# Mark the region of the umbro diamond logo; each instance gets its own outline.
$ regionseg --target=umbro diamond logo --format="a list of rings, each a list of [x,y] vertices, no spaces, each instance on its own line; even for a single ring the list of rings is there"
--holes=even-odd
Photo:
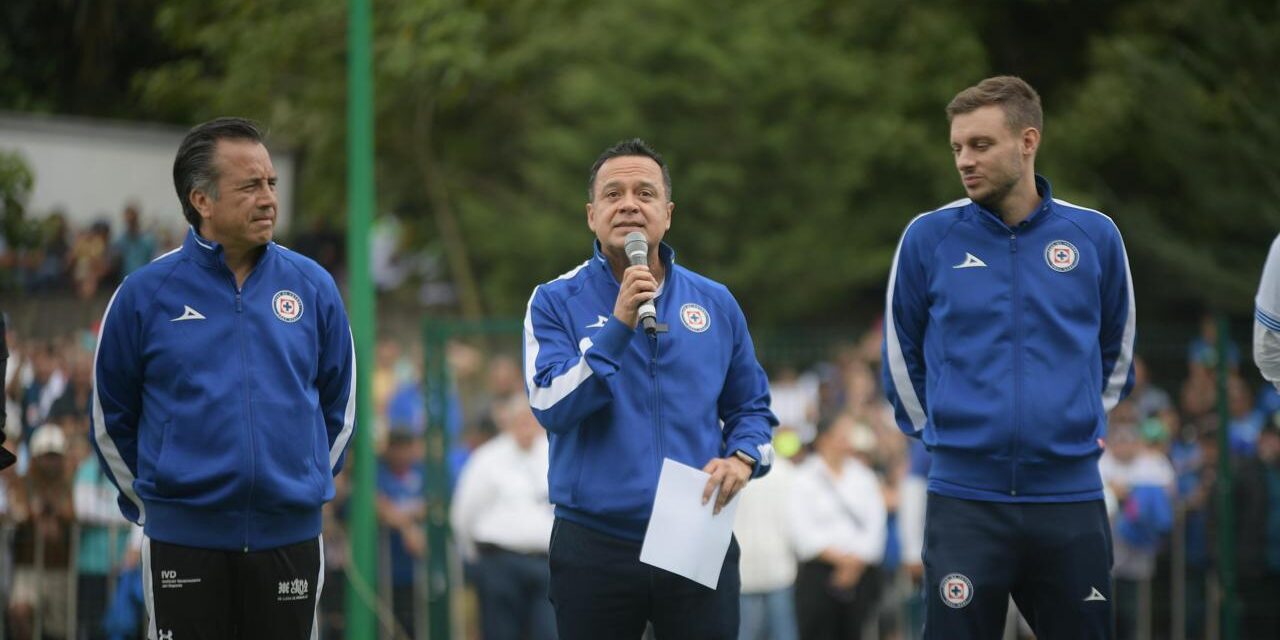
[[[184,313],[178,317],[171,319],[171,322],[185,321],[190,320],[202,320],[207,319],[201,313],[188,306],[184,305]]]
[[[588,325],[584,328],[603,328],[608,319],[607,317],[598,314],[598,318],[596,322]]]
[[[1083,601],[1087,602],[1092,601],[1107,601],[1107,598],[1100,593],[1096,587],[1091,587],[1091,592]]]
[[[970,253],[966,252],[964,261],[961,263],[953,266],[953,269],[958,269],[982,267],[987,267],[986,263],[979,258]]]

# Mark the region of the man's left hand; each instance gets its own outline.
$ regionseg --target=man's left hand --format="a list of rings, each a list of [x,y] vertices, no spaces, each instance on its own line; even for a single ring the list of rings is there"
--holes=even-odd
[[[702,469],[711,476],[703,492],[702,503],[706,504],[711,498],[717,486],[720,488],[712,514],[718,515],[723,507],[746,485],[752,474],[752,468],[742,460],[734,456],[724,458],[714,458]]]

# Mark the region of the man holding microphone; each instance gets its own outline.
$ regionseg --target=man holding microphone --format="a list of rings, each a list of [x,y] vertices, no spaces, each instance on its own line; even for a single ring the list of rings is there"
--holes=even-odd
[[[551,594],[561,640],[640,637],[649,621],[659,638],[737,638],[739,585],[737,544],[731,543],[716,590],[640,562],[639,556],[664,458],[702,469],[711,475],[702,497],[718,512],[751,478],[766,474],[774,458],[770,440],[777,421],[770,411],[767,379],[756,358],[743,312],[726,287],[675,264],[673,249],[661,242],[671,223],[673,208],[669,173],[660,155],[638,138],[607,148],[591,168],[587,224],[596,236],[594,256],[571,271],[533,290],[524,323],[524,365],[530,404],[550,439],[550,498],[557,513],[550,544]]]

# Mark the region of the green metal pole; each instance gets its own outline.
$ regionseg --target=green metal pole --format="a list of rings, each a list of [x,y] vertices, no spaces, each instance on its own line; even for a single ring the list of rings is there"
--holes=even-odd
[[[357,426],[353,450],[354,460],[349,520],[351,549],[346,596],[346,638],[353,640],[375,640],[377,631],[372,594],[376,593],[377,524],[374,506],[375,468],[372,433],[371,388],[376,314],[369,270],[369,231],[375,206],[374,183],[374,146],[371,0],[349,0],[348,47],[348,246],[349,306],[357,363]]]
[[[1220,615],[1223,640],[1237,640],[1235,577],[1236,563],[1233,504],[1233,481],[1230,464],[1231,456],[1228,428],[1230,418],[1229,411],[1228,382],[1230,337],[1226,315],[1220,312],[1216,316],[1218,340],[1217,349],[1217,410],[1219,419],[1218,440],[1219,452],[1217,480],[1219,581],[1222,595]]]
[[[425,499],[427,507],[427,516],[425,525],[428,548],[427,590],[428,638],[435,640],[448,640],[451,636],[450,604],[451,590],[449,575],[448,553],[450,541],[449,516],[450,493],[449,488],[448,454],[450,443],[447,421],[449,417],[448,396],[449,383],[445,352],[453,326],[446,321],[428,321],[424,325],[425,378],[427,389],[428,426],[427,430]]]

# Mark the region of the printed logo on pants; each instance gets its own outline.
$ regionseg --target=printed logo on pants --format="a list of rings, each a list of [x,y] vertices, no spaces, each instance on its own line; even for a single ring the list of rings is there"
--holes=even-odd
[[[202,578],[180,578],[176,570],[160,570],[160,585],[162,589],[180,589],[189,584],[201,584]]]
[[[294,579],[278,582],[278,591],[277,602],[283,602],[297,601],[307,599],[309,590],[309,582],[305,579]]]
[[[947,606],[958,609],[966,606],[971,602],[973,595],[973,587],[971,582],[964,574],[952,573],[942,579],[939,589],[941,598]]]

